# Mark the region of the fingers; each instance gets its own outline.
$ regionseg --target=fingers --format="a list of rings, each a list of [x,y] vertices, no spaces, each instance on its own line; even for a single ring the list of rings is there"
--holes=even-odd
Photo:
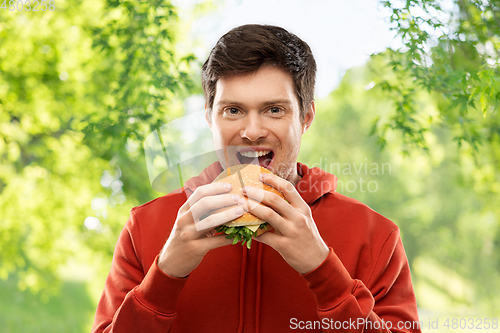
[[[232,187],[229,183],[218,182],[215,183],[199,186],[188,199],[181,208],[181,211],[184,212],[188,211],[194,204],[203,198],[208,196],[212,196],[226,193],[230,191]]]
[[[193,221],[198,221],[204,215],[208,213],[212,210],[218,209],[224,207],[237,205],[238,200],[242,197],[236,194],[221,194],[219,195],[203,197],[191,207],[191,212],[193,216]]]
[[[210,237],[198,240],[198,244],[199,244],[201,250],[206,253],[207,252],[213,249],[232,244],[232,239],[228,239],[227,240],[226,235],[219,235],[211,237]]]
[[[284,196],[291,206],[297,209],[301,209],[302,210],[308,207],[300,195],[295,188],[293,184],[286,180],[273,174],[264,173],[259,175],[261,181],[267,184],[272,186],[278,190],[283,193]]]
[[[230,194],[223,194],[231,190],[232,186],[229,184],[220,182],[205,185],[198,187],[188,199],[181,207],[179,211],[180,218],[178,219],[177,224],[178,228],[194,230],[194,224],[206,213],[213,209],[219,208],[236,204],[236,198]]]
[[[231,221],[243,215],[245,212],[243,208],[239,206],[217,213],[211,214],[204,219],[200,221],[195,223],[196,233],[196,237],[199,237],[206,233],[207,231],[216,227],[220,225]]]
[[[287,234],[292,226],[281,216],[273,209],[267,206],[261,205],[260,203],[250,200],[241,199],[239,203],[245,210],[256,216],[262,220],[267,222],[277,230],[283,234]],[[269,203],[269,199],[264,198],[268,194],[275,195],[267,191],[262,191],[265,192],[263,202],[264,204]],[[256,191],[260,189],[254,189],[252,188],[247,191],[249,198],[251,198],[250,192]],[[283,199],[276,195],[277,199],[281,200],[285,205],[288,205]]]
[[[280,215],[288,217],[293,211],[288,203],[276,194],[265,190],[253,187],[244,187],[241,192],[247,197],[255,201],[263,204],[270,207]]]
[[[259,242],[263,243],[273,248],[277,251],[280,252],[281,244],[283,242],[283,238],[280,234],[267,232],[261,235],[253,238]]]

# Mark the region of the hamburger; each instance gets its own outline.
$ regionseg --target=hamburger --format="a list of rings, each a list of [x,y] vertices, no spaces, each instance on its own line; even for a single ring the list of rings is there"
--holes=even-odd
[[[266,190],[276,194],[285,199],[283,194],[275,188],[260,181],[258,176],[262,173],[271,173],[269,170],[258,165],[248,164],[243,164],[230,167],[217,176],[213,182],[224,182],[229,183],[233,186],[229,194],[236,194],[241,195],[241,189],[245,186],[250,186]],[[246,211],[242,216],[215,228],[216,231],[226,234],[228,239],[233,239],[233,245],[240,241],[250,249],[251,246],[252,236],[258,236],[273,228],[265,221]],[[232,208],[235,206],[230,206],[217,209],[210,212],[210,214],[221,212]],[[249,198],[245,198],[248,200],[256,201]],[[260,201],[259,204],[263,205]]]

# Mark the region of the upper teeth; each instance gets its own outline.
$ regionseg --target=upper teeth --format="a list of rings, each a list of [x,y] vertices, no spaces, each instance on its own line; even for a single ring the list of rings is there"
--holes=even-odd
[[[262,151],[244,151],[240,152],[242,156],[248,157],[252,157],[253,158],[263,156],[271,152],[270,150],[266,150]]]

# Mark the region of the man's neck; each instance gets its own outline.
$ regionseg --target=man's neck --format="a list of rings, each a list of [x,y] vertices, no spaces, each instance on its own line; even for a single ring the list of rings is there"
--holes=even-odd
[[[290,178],[289,176],[289,181],[295,186],[302,178],[297,172],[295,168],[294,172],[295,171],[291,176]]]

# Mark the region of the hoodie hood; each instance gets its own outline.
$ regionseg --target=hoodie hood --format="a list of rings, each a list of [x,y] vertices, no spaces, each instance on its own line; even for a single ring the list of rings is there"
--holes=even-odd
[[[337,177],[317,167],[309,168],[304,163],[297,162],[297,173],[301,176],[301,180],[297,183],[295,187],[306,203],[310,205],[327,193],[332,193],[335,191],[337,184]],[[184,188],[189,197],[197,188],[197,187],[211,183],[223,170],[222,165],[218,162],[214,162],[202,171],[199,176],[191,178],[185,182]]]

